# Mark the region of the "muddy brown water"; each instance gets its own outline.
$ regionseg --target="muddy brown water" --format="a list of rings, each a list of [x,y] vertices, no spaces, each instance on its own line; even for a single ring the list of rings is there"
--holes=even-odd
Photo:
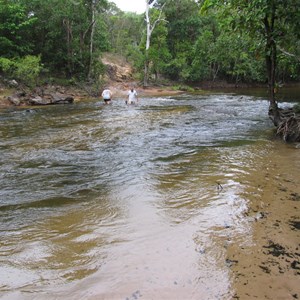
[[[259,95],[215,94],[143,98],[138,106],[127,106],[118,98],[109,106],[90,100],[65,106],[57,106],[28,109],[7,109],[0,111],[0,155],[1,159],[0,192],[0,297],[5,299],[231,299],[236,293],[232,266],[235,262],[227,251],[233,245],[238,248],[253,246],[253,216],[247,216],[250,201],[259,185],[259,174],[266,178],[264,171],[278,161],[285,163],[293,157],[292,171],[298,175],[300,152],[296,147],[286,145],[273,139],[272,125],[267,117],[268,101]],[[269,185],[279,185],[275,178]]]

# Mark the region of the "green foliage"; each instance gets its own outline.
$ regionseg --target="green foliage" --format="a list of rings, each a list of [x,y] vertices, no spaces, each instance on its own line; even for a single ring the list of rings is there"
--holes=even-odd
[[[144,62],[144,56],[141,50],[137,47],[134,45],[130,44],[126,46],[126,50],[125,55],[127,61],[131,63],[136,70],[141,70]]]
[[[20,0],[26,3],[28,9],[36,17],[37,21],[33,31],[35,39],[35,53],[41,53],[44,65],[52,72],[58,75],[65,74],[69,78],[74,76],[78,78],[86,78],[90,72],[91,61],[95,60],[95,52],[108,49],[106,29],[106,25],[103,20],[104,10],[107,4],[105,0],[82,0],[78,1],[70,0],[65,1],[57,0]]]
[[[11,72],[12,72],[12,70],[15,64],[12,60],[4,57],[0,57],[0,69],[3,73],[7,75]]]
[[[171,58],[167,44],[167,36],[168,32],[167,30],[166,23],[162,21],[156,25],[155,30],[152,35],[151,42],[151,47],[149,50],[149,54],[148,59],[150,60],[151,64],[151,69],[150,69],[153,74],[155,74],[156,80],[157,80],[161,73],[162,74],[165,70],[167,65]]]
[[[189,86],[185,85],[175,85],[177,86],[173,86],[172,89],[175,91],[186,91],[190,93],[195,92],[195,89]]]
[[[26,85],[31,86],[37,83],[38,78],[42,69],[41,60],[41,56],[36,56],[28,55],[22,58],[10,59],[4,58],[0,58],[0,68],[5,76],[9,78],[14,78]]]
[[[93,63],[92,66],[91,72],[92,78],[94,78],[97,82],[103,73],[104,75],[105,69],[105,67],[100,58],[100,54],[99,52],[95,54],[95,58]]]
[[[151,46],[147,54],[149,62],[150,78],[176,80],[180,82],[197,82],[203,80],[227,80],[235,82],[266,82],[265,59],[270,53],[270,49],[266,51],[266,41],[265,22],[270,20],[270,14],[275,6],[275,21],[269,38],[276,42],[277,58],[277,81],[300,80],[300,30],[300,18],[299,1],[291,0],[255,0],[251,1],[237,0],[206,0],[202,1],[186,0],[158,0],[158,4],[149,11],[154,20],[159,14],[161,7],[165,4],[163,11],[164,22],[157,23],[151,37]],[[19,78],[31,85],[35,83],[43,65],[48,71],[48,75],[94,81],[101,77],[105,69],[99,59],[102,52],[110,51],[125,57],[127,61],[133,64],[137,73],[143,74],[145,58],[145,22],[143,14],[125,13],[118,9],[114,3],[109,3],[105,0],[0,0],[0,71],[8,77]]]
[[[230,73],[236,75],[244,77],[247,81],[251,80],[264,81],[266,76],[262,76],[263,72],[260,66],[264,63],[262,58],[269,57],[270,60],[272,54],[276,55],[271,59],[275,59],[277,63],[276,70],[277,80],[282,80],[299,79],[299,70],[300,65],[296,58],[299,57],[300,52],[298,47],[300,34],[297,28],[300,24],[300,19],[299,2],[292,0],[288,0],[284,1],[280,0],[255,0],[251,1],[237,0],[226,1],[222,0],[205,0],[201,9],[202,14],[210,15],[214,14],[217,17],[218,23],[225,31],[231,30],[230,36],[234,37],[237,33],[241,35],[240,45],[235,52],[236,66]],[[244,45],[248,45],[250,51],[245,51]],[[278,53],[273,53],[275,48]],[[233,48],[235,47],[233,42]]]
[[[12,58],[16,56],[20,56],[31,53],[33,49],[32,31],[37,19],[27,11],[24,3],[10,0],[0,0],[0,56],[10,58]]]
[[[24,83],[29,86],[32,86],[37,83],[37,80],[42,68],[42,65],[40,64],[41,58],[40,56],[34,56],[28,55],[23,58],[17,60],[15,64],[15,68],[14,74],[16,78],[20,80]]]
[[[168,42],[169,50],[173,58],[184,55],[188,58],[188,54],[190,54],[194,43],[197,39],[200,31],[200,20],[198,12],[199,8],[195,1],[191,0],[181,0],[183,1],[170,0],[166,6],[165,13],[167,21],[168,35]]]
[[[264,71],[262,67],[264,64],[264,58],[261,53],[260,41],[246,32],[240,33],[232,29],[235,13],[230,14],[222,5],[216,6],[216,1],[206,1],[206,9],[210,13],[206,15],[197,14],[200,8],[194,1],[187,0],[181,1],[168,0],[166,10],[168,33],[167,43],[172,58],[164,68],[164,74],[174,80],[185,81],[214,80],[222,79],[233,81],[265,81]]]
[[[211,49],[214,44],[214,36],[212,30],[207,29],[202,32],[195,44],[193,51],[194,56],[191,64],[190,81],[204,80],[209,79],[211,75],[212,70],[210,69],[214,66],[211,65],[212,62],[210,53],[213,51]]]
[[[166,21],[165,25],[167,30],[166,43],[167,47],[166,52],[167,54],[165,62],[162,69],[165,72],[162,74],[174,80],[184,81],[190,79],[190,66],[193,59],[193,47],[201,29],[200,26],[200,20],[198,12],[199,7],[195,1],[191,0],[181,0],[183,1],[168,0],[166,2],[165,11]]]
[[[130,49],[137,49],[141,41],[143,32],[143,16],[138,15],[131,13],[124,13],[117,9],[113,9],[106,17],[106,23],[109,29],[108,36],[109,47],[111,51],[125,56],[128,50],[128,46]]]

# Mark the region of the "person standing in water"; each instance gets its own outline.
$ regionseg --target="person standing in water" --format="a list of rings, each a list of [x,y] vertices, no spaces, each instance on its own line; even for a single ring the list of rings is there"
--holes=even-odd
[[[105,103],[105,104],[109,104],[111,103],[112,95],[111,91],[107,88],[105,88],[102,93],[102,97]]]
[[[138,103],[138,95],[135,89],[133,88],[131,88],[128,93],[128,99],[124,102],[127,104],[133,104]]]

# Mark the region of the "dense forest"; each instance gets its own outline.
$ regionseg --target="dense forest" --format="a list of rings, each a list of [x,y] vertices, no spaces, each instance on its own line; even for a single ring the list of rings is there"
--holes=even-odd
[[[102,53],[109,52],[121,55],[134,66],[136,79],[148,83],[173,81],[194,84],[205,81],[218,81],[222,80],[236,84],[241,82],[252,83],[267,83],[275,85],[300,80],[300,50],[299,27],[300,23],[299,0],[256,0],[250,1],[234,0],[230,1],[212,0],[168,0],[146,1],[147,9],[145,14],[126,13],[117,8],[115,4],[104,0],[0,0],[0,70],[2,77],[18,80],[29,86],[62,77],[70,82],[77,81],[96,83],[105,71],[101,58]]]

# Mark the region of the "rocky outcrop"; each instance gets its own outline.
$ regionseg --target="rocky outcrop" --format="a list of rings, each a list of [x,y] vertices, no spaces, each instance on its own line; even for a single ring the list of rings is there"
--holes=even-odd
[[[74,102],[74,97],[66,94],[55,91],[49,91],[42,89],[40,89],[30,93],[22,92],[18,92],[12,95],[7,97],[7,101],[8,99],[12,104],[16,106],[27,105],[48,105],[65,104],[69,104]]]

